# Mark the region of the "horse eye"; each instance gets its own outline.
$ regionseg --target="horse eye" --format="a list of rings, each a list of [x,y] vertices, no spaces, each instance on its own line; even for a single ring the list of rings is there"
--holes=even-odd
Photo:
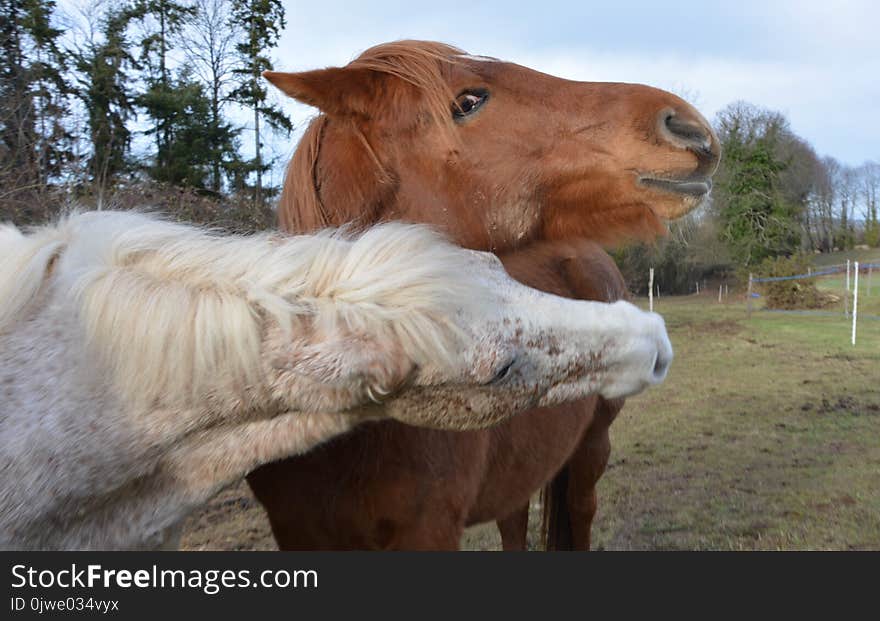
[[[457,120],[461,120],[477,111],[488,99],[488,92],[484,89],[475,89],[462,92],[456,99],[452,107],[453,117]]]
[[[515,358],[511,358],[507,363],[497,370],[495,375],[488,383],[489,385],[496,384],[503,382],[509,375],[515,364],[516,360]]]

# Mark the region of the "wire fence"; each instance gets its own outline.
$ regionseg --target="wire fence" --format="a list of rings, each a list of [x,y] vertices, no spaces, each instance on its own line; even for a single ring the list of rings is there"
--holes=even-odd
[[[842,311],[761,308],[758,312],[808,316],[837,317],[846,317],[852,320],[851,342],[855,346],[857,333],[857,320],[880,321],[880,315],[876,314],[860,312],[858,307],[860,289],[864,289],[863,296],[870,297],[872,294],[874,270],[880,271],[880,263],[863,263],[847,261],[841,264],[826,266],[818,270],[796,275],[769,277],[755,277],[750,273],[747,294],[747,308],[750,316],[752,312],[753,299],[761,296],[753,290],[756,284],[798,280],[804,280],[841,275],[845,275],[845,282]],[[865,277],[860,285],[859,278],[863,273]]]
[[[826,266],[823,270],[788,276],[773,277],[753,278],[751,282],[755,283],[772,282],[811,278],[844,273],[847,271],[847,264],[838,264],[840,265]],[[880,270],[880,263],[869,263],[867,264],[859,264],[859,270],[868,273],[876,269]]]
[[[821,317],[846,319],[851,325],[851,344],[856,345],[858,320],[867,320],[871,322],[880,321],[880,262],[874,261],[863,263],[853,261],[826,266],[800,274],[781,276],[757,277],[750,273],[746,295],[747,311],[749,317],[755,312],[773,314]],[[821,309],[789,309],[760,307],[755,309],[755,300],[761,300],[763,296],[755,290],[756,285],[784,281],[807,280],[824,279],[823,286],[816,285],[832,300]],[[648,308],[653,311],[655,303],[660,297],[660,286],[655,280],[655,269],[650,267],[648,275]],[[728,283],[718,284],[717,299],[719,304],[730,301],[730,288]],[[706,281],[695,281],[695,295],[711,293]],[[836,281],[835,276],[845,276],[845,282]],[[875,294],[874,271],[878,272]],[[828,309],[832,305],[838,305],[843,308]],[[743,299],[735,294],[735,299]]]

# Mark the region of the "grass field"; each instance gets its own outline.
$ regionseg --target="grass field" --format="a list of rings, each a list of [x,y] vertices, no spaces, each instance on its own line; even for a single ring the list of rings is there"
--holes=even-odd
[[[611,432],[614,451],[608,472],[600,484],[600,508],[594,533],[598,548],[681,549],[880,549],[880,321],[861,323],[857,347],[849,345],[850,324],[844,318],[781,315],[757,313],[748,321],[742,301],[722,305],[708,297],[663,298],[655,308],[665,315],[677,356],[668,379],[662,386],[630,400]],[[880,293],[871,302],[880,302]]]

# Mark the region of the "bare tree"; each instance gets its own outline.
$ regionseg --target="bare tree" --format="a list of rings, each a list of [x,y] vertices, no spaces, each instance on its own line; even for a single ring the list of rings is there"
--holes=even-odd
[[[826,156],[821,159],[820,166],[817,171],[815,201],[820,241],[819,249],[826,253],[834,248],[835,222],[834,208],[837,202],[837,192],[836,179],[838,178],[841,165],[834,157]]]
[[[785,165],[779,176],[779,188],[785,200],[796,206],[801,232],[801,249],[812,249],[816,247],[816,233],[814,224],[815,218],[813,200],[815,195],[820,162],[813,148],[806,140],[788,130],[781,135],[776,147],[778,155]]]
[[[236,57],[235,45],[241,34],[240,25],[231,20],[229,0],[194,0],[195,13],[187,20],[187,25],[182,35],[182,47],[186,55],[186,60],[195,74],[207,88],[211,103],[211,122],[215,135],[224,122],[223,112],[231,89]],[[215,192],[219,192],[221,188],[222,153],[218,153],[212,162],[211,189]]]
[[[75,92],[87,114],[90,150],[89,169],[93,189],[96,193],[98,209],[103,208],[106,194],[114,185],[118,176],[127,169],[132,133],[130,123],[136,116],[133,104],[130,80],[127,71],[135,67],[136,63],[130,52],[127,29],[131,19],[130,6],[127,2],[95,0],[81,7],[80,23],[85,35],[80,41],[74,40],[67,52],[73,61],[74,77],[78,84]]]
[[[855,206],[858,195],[858,178],[857,171],[848,165],[841,165],[834,180],[836,186],[839,205],[839,219],[840,231],[838,237],[838,242],[841,249],[851,248],[854,243],[854,218]]]
[[[863,201],[863,209],[862,214],[864,218],[865,243],[872,246],[880,245],[880,221],[878,221],[880,206],[880,168],[880,162],[866,161],[860,169],[861,192]]]

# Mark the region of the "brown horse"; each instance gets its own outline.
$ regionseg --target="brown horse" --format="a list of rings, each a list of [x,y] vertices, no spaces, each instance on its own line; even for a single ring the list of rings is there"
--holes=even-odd
[[[584,299],[613,300],[624,295],[623,279],[603,250],[585,239],[614,242],[626,237],[649,238],[666,231],[662,220],[680,216],[702,203],[719,157],[718,141],[708,124],[689,104],[666,92],[640,85],[570,82],[506,62],[472,56],[439,43],[399,42],[375,47],[345,67],[297,73],[269,73],[266,77],[289,95],[319,108],[324,113],[311,123],[290,164],[278,212],[282,227],[295,233],[352,221],[364,225],[394,218],[435,224],[464,246],[498,252],[513,276],[540,289]],[[623,403],[591,398],[574,405],[526,413],[492,430],[470,433],[437,432],[382,422],[344,436],[309,455],[265,466],[248,476],[254,492],[267,509],[275,536],[282,549],[456,549],[466,525],[497,519],[505,549],[524,549],[529,497],[545,484],[545,530],[549,547],[587,549],[596,502],[595,485],[606,466],[610,450],[608,428]]]

